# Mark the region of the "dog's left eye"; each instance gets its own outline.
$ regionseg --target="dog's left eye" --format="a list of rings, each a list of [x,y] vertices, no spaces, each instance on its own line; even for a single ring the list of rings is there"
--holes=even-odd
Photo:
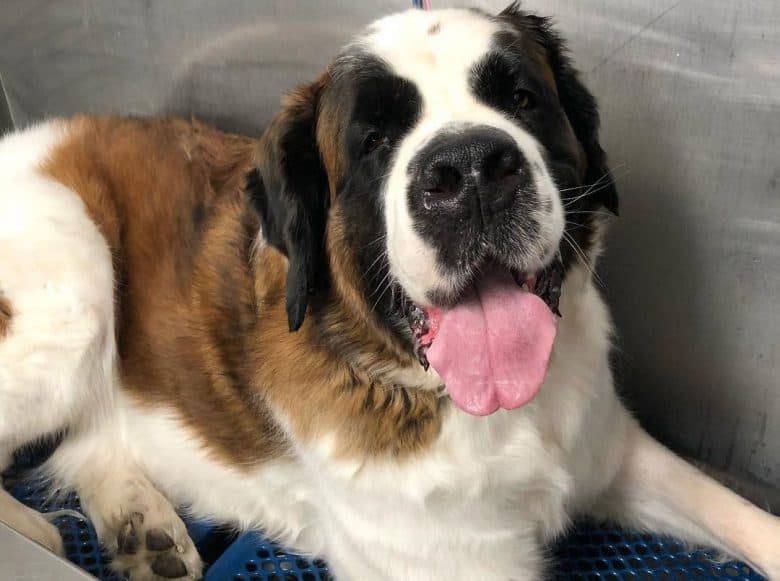
[[[531,109],[535,107],[536,103],[536,96],[530,91],[523,89],[516,89],[512,96],[512,101],[516,109]]]
[[[381,146],[387,144],[389,140],[387,136],[383,135],[375,130],[371,130],[366,136],[363,141],[363,150],[364,154],[370,154]]]

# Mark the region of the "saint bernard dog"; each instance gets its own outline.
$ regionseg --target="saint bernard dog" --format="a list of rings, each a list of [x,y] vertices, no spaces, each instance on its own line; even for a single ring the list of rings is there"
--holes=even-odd
[[[75,489],[119,570],[132,579],[198,578],[203,565],[177,512],[266,533],[291,548],[326,559],[337,580],[533,580],[545,578],[545,547],[579,515],[589,515],[719,548],[780,581],[780,519],[761,511],[665,449],[642,430],[615,393],[609,362],[611,325],[592,273],[608,214],[618,212],[616,190],[599,141],[597,108],[548,21],[511,6],[495,17],[476,10],[409,11],[378,20],[347,46],[317,80],[291,93],[260,140],[221,133],[197,121],[82,116],[46,121],[0,140],[0,469],[8,466],[15,448],[55,432],[65,436],[43,469],[58,485]],[[56,530],[47,521],[2,492],[0,518],[53,550],[62,550]]]

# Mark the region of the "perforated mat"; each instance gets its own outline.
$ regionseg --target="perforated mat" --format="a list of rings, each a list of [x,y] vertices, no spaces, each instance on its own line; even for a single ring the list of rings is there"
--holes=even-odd
[[[711,551],[691,551],[689,547],[678,541],[654,535],[623,531],[603,525],[581,523],[574,532],[569,535],[555,547],[556,580],[577,581],[659,581],[717,580],[762,581],[762,577],[747,566],[739,562],[716,563],[711,559],[717,555]]]
[[[76,565],[98,578],[107,581],[120,581],[121,577],[113,573],[109,566],[110,558],[102,551],[92,524],[86,520],[72,516],[60,516],[53,521],[61,534],[68,559]],[[77,496],[73,494],[64,495],[58,494],[49,487],[39,482],[31,481],[23,481],[13,485],[10,489],[11,494],[25,504],[42,512],[51,512],[63,509],[70,509],[81,512],[80,502]]]
[[[551,550],[554,567],[550,577],[557,581],[705,581],[709,580],[762,581],[762,577],[745,565],[735,562],[716,564],[710,560],[711,552],[689,550],[680,542],[651,535],[622,531],[605,526],[583,523]],[[190,532],[207,565],[205,581],[327,581],[332,579],[325,563],[304,558],[287,551],[255,533],[247,533],[235,538],[223,531],[202,523],[191,523]],[[54,521],[62,534],[69,560],[102,580],[120,581],[120,577],[110,571],[106,555],[101,552],[90,522],[70,516],[62,516]],[[78,498],[73,495],[61,496],[48,493],[46,487],[31,481],[20,481],[11,487],[12,494],[29,506],[45,512],[66,508],[81,510]]]

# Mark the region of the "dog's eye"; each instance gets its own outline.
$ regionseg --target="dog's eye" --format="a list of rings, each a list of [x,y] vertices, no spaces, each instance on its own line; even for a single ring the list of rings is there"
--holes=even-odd
[[[388,143],[388,138],[377,131],[373,130],[364,138],[363,145],[363,150],[366,155],[371,153],[384,144]]]
[[[535,107],[536,103],[536,96],[531,92],[524,89],[516,89],[512,96],[512,100],[516,109],[531,109]]]

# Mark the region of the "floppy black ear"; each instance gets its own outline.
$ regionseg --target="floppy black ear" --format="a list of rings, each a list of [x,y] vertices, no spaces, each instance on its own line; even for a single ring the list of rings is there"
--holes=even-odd
[[[310,296],[326,284],[327,270],[324,254],[324,241],[329,202],[328,180],[316,141],[317,112],[321,86],[319,82],[304,87],[292,93],[284,100],[282,109],[261,138],[258,156],[258,167],[247,176],[247,190],[261,218],[263,233],[267,241],[286,255],[289,263],[287,276],[286,307],[290,332],[299,330],[304,320]]]
[[[617,216],[619,207],[617,191],[610,171],[607,164],[607,157],[599,142],[599,115],[596,100],[579,79],[579,75],[571,63],[564,41],[552,27],[550,19],[525,12],[520,9],[520,2],[514,2],[501,12],[499,17],[510,22],[521,31],[529,31],[535,34],[537,41],[545,50],[555,78],[561,104],[586,157],[587,167],[583,185],[597,185],[594,189],[593,199]]]

